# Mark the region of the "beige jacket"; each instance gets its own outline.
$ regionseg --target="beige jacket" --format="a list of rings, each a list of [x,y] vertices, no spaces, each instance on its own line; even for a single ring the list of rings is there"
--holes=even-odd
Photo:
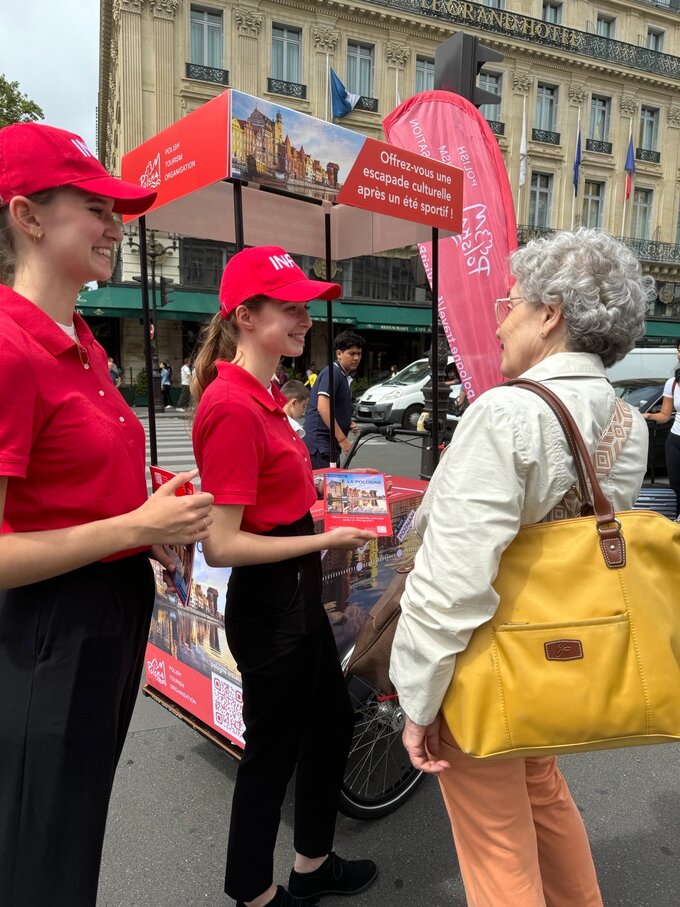
[[[393,646],[390,674],[406,714],[418,724],[428,725],[436,715],[454,671],[456,654],[465,649],[475,628],[489,619],[497,609],[498,597],[492,586],[503,550],[511,543],[521,526],[541,521],[574,485],[576,477],[565,436],[552,412],[539,397],[521,388],[499,387],[485,392],[466,412],[431,481],[416,517],[416,527],[423,539],[401,601],[402,612]],[[523,376],[547,384],[569,408],[591,453],[612,419],[615,396],[598,355],[558,352],[527,371]],[[645,421],[635,410],[631,433],[608,476],[600,483],[617,510],[630,508],[639,493],[647,462],[648,431]]]

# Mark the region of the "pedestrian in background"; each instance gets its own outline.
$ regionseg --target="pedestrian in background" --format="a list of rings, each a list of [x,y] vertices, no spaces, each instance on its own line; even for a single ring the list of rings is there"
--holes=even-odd
[[[232,803],[225,890],[242,907],[301,907],[326,894],[355,894],[369,887],[378,872],[371,860],[345,861],[332,852],[338,800],[355,721],[330,624],[321,600],[321,549],[352,550],[374,537],[372,533],[345,527],[316,535],[310,509],[317,498],[308,452],[290,425],[283,408],[287,401],[271,379],[280,356],[299,358],[312,323],[305,302],[319,298],[337,298],[342,289],[335,284],[309,280],[282,248],[272,246],[248,248],[229,259],[220,287],[221,311],[209,323],[197,359],[192,392],[198,405],[192,438],[204,488],[215,492],[215,525],[202,550],[210,566],[231,566],[225,614],[226,637],[242,678],[245,751],[239,765]],[[273,857],[283,799],[292,772],[296,771],[294,833],[295,859],[287,890],[273,882]]]
[[[171,371],[167,362],[160,362],[160,382],[162,397],[162,401],[165,409],[168,410],[173,408],[172,406],[170,393],[171,383]]]
[[[680,339],[676,346],[679,367],[675,370],[675,375],[667,380],[664,387],[661,410],[657,413],[643,413],[644,420],[664,423],[674,419],[673,424],[667,437],[665,445],[665,455],[669,484],[676,496],[676,520],[680,511],[680,389],[678,385],[680,381]]]
[[[328,366],[322,370],[312,388],[304,423],[305,435],[304,441],[309,451],[313,469],[326,468],[332,462],[337,463],[341,452],[347,455],[352,445],[347,435],[357,429],[352,417],[351,379],[360,363],[365,343],[364,338],[350,330],[339,333],[334,342],[335,361],[333,379],[334,410],[335,422],[332,440],[331,435],[329,376]]]
[[[121,383],[121,375],[120,370],[112,357],[108,357],[108,366],[109,376],[111,380],[115,387],[119,387]]]
[[[177,410],[183,413],[190,404],[191,400],[190,387],[192,375],[191,358],[185,358],[182,365],[180,375],[181,389],[177,404]]]
[[[438,711],[454,673],[456,654],[465,649],[475,628],[489,620],[499,604],[493,585],[502,555],[523,526],[561,517],[558,507],[569,512],[579,505],[571,492],[578,479],[566,437],[549,405],[530,391],[502,385],[485,392],[466,413],[431,480],[416,518],[416,528],[424,540],[406,583],[389,671],[405,715],[404,743],[415,768],[438,774],[452,829],[469,907],[603,907],[584,823],[554,758],[475,759],[461,752]],[[655,294],[652,278],[642,276],[638,260],[622,243],[596,230],[578,230],[531,242],[510,257],[515,282],[507,298],[496,300],[497,334],[502,346],[500,372],[508,378],[524,377],[542,383],[560,397],[573,416],[591,455],[609,430],[621,445],[606,447],[608,467],[600,482],[615,511],[630,509],[639,492],[647,464],[647,430],[637,410],[618,400],[604,370],[622,358],[644,333],[646,307]]]
[[[311,363],[309,368],[306,371],[306,379],[304,384],[311,389],[316,381],[318,376],[318,370],[315,364]]]
[[[79,136],[43,124],[14,124],[0,130],[0,393],[4,402],[0,429],[0,691],[0,901],[4,907],[95,907],[107,809],[115,771],[137,695],[154,599],[150,553],[169,568],[171,560],[160,545],[191,542],[206,537],[212,496],[206,494],[178,497],[173,493],[196,473],[183,473],[147,500],[144,431],[138,419],[111,384],[106,354],[74,307],[83,283],[111,279],[111,255],[124,234],[113,212],[140,214],[153,203],[155,193],[109,176]]]
[[[285,383],[281,389],[281,393],[285,397],[286,401],[283,408],[293,429],[300,438],[304,438],[305,432],[302,423],[310,397],[310,390],[301,381],[295,380],[290,380]]]

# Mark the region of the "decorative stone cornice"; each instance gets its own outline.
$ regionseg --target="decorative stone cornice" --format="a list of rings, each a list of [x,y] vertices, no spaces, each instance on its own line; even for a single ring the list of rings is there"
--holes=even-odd
[[[239,35],[246,36],[258,37],[263,23],[263,16],[249,9],[235,8],[234,15]]]
[[[568,86],[568,94],[569,100],[572,106],[581,107],[588,97],[588,92],[584,85],[578,85],[572,84]]]
[[[334,53],[340,38],[340,33],[329,29],[324,29],[314,25],[312,32],[315,50],[321,53]]]
[[[512,77],[513,91],[515,94],[522,95],[528,94],[533,84],[533,80],[528,74],[515,72]]]
[[[667,118],[669,126],[680,128],[680,108],[676,107],[671,107],[668,111]]]
[[[638,100],[634,97],[630,96],[625,96],[620,99],[619,105],[621,112],[625,115],[631,117],[635,114],[638,108],[639,104]]]
[[[408,61],[411,53],[410,48],[403,45],[388,43],[385,46],[385,57],[387,65],[394,68],[403,69]]]
[[[122,13],[125,12],[141,14],[142,8],[142,0],[113,0],[113,5],[112,12],[114,21],[118,22]]]
[[[157,18],[169,20],[174,20],[179,4],[179,0],[149,0],[153,12],[154,18]]]

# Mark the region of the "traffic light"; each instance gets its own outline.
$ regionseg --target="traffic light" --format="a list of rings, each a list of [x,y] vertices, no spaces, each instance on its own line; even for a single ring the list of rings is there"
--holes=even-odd
[[[501,96],[480,88],[476,85],[478,74],[486,63],[499,62],[504,59],[502,54],[479,43],[479,39],[459,31],[437,47],[435,53],[434,88],[450,91],[465,98],[477,107],[486,104],[499,104]]]
[[[163,308],[173,301],[174,296],[173,287],[174,283],[173,279],[161,276],[160,279],[160,304]]]

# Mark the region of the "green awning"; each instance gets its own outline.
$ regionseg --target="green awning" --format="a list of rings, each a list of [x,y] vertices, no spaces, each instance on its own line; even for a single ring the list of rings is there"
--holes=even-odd
[[[430,333],[432,314],[429,306],[421,307],[412,307],[388,305],[377,305],[358,303],[336,303],[333,308],[334,315],[351,317],[357,329],[370,330],[378,330],[414,333]]]
[[[645,327],[645,337],[674,338],[680,338],[680,322],[652,321],[647,321]]]

